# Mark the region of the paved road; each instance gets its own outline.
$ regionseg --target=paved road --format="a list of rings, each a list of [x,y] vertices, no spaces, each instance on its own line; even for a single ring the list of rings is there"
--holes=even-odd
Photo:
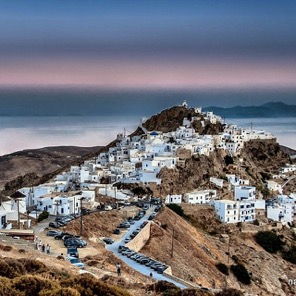
[[[138,221],[135,221],[135,224],[131,226],[121,239],[115,242],[111,245],[106,245],[106,249],[113,252],[115,256],[119,258],[132,268],[141,273],[144,275],[148,276],[152,271],[153,275],[153,278],[157,280],[164,280],[173,283],[177,286],[183,289],[187,287],[179,283],[168,277],[167,277],[163,274],[159,274],[155,271],[144,265],[142,265],[127,257],[118,252],[118,247],[119,245],[123,245],[125,244],[124,240],[129,237],[131,233],[139,227],[143,222],[144,221],[148,219],[149,215],[153,212],[154,208],[153,206],[152,208],[148,209],[146,214],[143,218]]]

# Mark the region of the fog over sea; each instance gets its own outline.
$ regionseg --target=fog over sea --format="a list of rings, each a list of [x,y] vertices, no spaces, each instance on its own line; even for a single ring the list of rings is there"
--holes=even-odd
[[[231,91],[124,91],[46,90],[20,90],[0,89],[0,155],[6,154],[25,149],[31,149],[52,146],[70,145],[79,146],[89,146],[106,145],[115,138],[118,133],[129,133],[133,132],[143,117],[148,118],[164,109],[182,103],[185,98],[190,107],[197,107],[216,106],[229,107],[237,105],[259,105],[273,101],[281,101],[292,105],[296,92],[292,91],[273,92],[253,91]],[[253,127],[253,129],[269,131],[277,137],[280,144],[296,149],[296,117],[285,118],[226,118],[226,123],[233,123],[243,127]]]

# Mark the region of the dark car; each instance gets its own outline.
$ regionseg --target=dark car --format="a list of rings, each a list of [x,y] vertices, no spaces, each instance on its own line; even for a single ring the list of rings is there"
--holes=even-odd
[[[70,238],[64,241],[64,245],[67,247],[72,246],[76,246],[80,248],[84,247],[88,244],[83,240],[75,238]]]
[[[103,238],[103,240],[106,244],[110,244],[114,243],[114,240],[110,238]]]
[[[73,257],[79,258],[79,254],[76,246],[70,246],[68,247],[67,248],[67,255]]]
[[[116,228],[113,232],[113,234],[117,234],[117,235],[121,233],[119,232],[121,232],[119,228]]]
[[[119,254],[120,253],[124,250],[129,250],[129,248],[122,245],[119,245],[118,250]]]
[[[143,207],[143,210],[148,210],[149,209],[149,205],[145,204]]]
[[[131,225],[127,222],[125,222],[121,223],[118,227],[119,228],[129,228],[130,226]]]
[[[58,228],[62,225],[57,222],[50,222],[49,225],[49,227],[56,228]]]
[[[53,237],[57,240],[61,240],[65,235],[71,235],[71,236],[73,235],[67,232],[61,232],[61,233]]]
[[[57,230],[50,230],[47,232],[47,236],[53,236],[53,237],[57,235],[61,234],[61,232]]]

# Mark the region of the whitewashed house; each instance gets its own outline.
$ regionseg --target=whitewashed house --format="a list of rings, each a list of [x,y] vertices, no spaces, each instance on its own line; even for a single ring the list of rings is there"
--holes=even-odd
[[[293,221],[293,213],[292,204],[277,204],[277,203],[271,206],[267,206],[267,218],[271,219],[275,221],[281,222],[284,224],[290,222],[288,223],[292,223]]]
[[[253,186],[235,186],[234,191],[234,199],[237,200],[242,200],[253,199],[253,201],[256,197],[256,188]]]
[[[182,195],[167,195],[165,200],[165,204],[181,204],[182,202]]]
[[[240,210],[240,206],[238,201],[223,200],[219,200],[214,202],[215,211],[217,215],[221,222],[228,223],[235,223],[240,222],[239,215]]]
[[[282,194],[282,186],[278,183],[275,181],[271,180],[267,180],[266,183],[267,189],[274,192],[278,192],[278,193]]]
[[[185,193],[184,198],[186,203],[193,204],[207,204],[216,199],[217,197],[217,191],[215,190],[198,190],[187,193]]]
[[[225,180],[221,179],[214,177],[210,177],[210,182],[221,188],[223,188],[224,181]]]

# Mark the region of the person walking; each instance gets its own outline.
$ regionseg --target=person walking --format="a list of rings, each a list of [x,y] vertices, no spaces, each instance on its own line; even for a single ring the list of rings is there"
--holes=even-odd
[[[121,264],[119,263],[117,263],[116,267],[117,271],[117,275],[120,276],[121,274]]]
[[[50,254],[50,246],[51,245],[47,244],[46,249],[46,253],[49,254]]]
[[[43,244],[42,247],[42,252],[45,252],[45,244]]]

